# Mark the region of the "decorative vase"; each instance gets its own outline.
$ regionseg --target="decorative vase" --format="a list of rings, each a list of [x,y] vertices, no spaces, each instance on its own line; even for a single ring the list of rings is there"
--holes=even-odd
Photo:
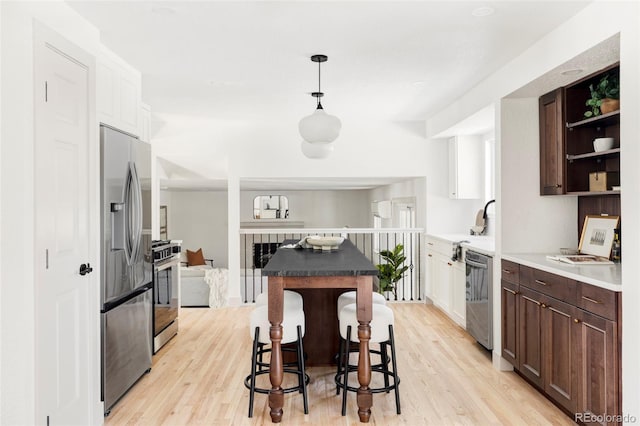
[[[613,111],[619,110],[620,106],[620,101],[617,99],[606,98],[602,100],[600,108],[602,114],[606,114]]]

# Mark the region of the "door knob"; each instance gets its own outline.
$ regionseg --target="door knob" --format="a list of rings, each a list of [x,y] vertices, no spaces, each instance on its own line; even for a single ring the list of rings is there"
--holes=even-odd
[[[83,276],[92,272],[93,270],[93,269],[90,265],[90,263],[86,263],[88,264],[81,264],[79,270],[80,275]]]

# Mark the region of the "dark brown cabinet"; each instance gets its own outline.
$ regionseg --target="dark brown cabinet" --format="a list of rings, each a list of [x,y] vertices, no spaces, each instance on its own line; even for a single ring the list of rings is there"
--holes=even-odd
[[[620,380],[619,338],[621,294],[515,263],[502,261],[502,356],[513,365],[521,374],[553,400],[569,412],[578,415],[578,419],[614,419],[620,412],[621,403]]]
[[[620,413],[619,373],[618,334],[617,324],[613,321],[592,314],[578,308],[574,321],[574,339],[576,343],[577,375],[580,379],[578,386],[577,413],[583,413],[593,419],[606,419],[606,415],[616,415]],[[588,424],[616,424],[603,422],[605,423],[584,422]]]
[[[558,195],[564,193],[565,160],[564,151],[564,127],[563,88],[562,87],[540,97],[539,102],[540,151],[540,195]]]
[[[571,306],[556,299],[545,297],[542,302],[543,342],[543,380],[545,392],[552,398],[571,412],[576,412],[576,401],[578,393],[578,383],[579,371],[577,363],[578,354],[576,349],[581,345],[574,331],[574,320],[576,308]]]
[[[591,97],[589,86],[597,84],[604,75],[619,75],[619,64],[615,64],[566,86],[559,88],[540,97],[539,102],[540,159],[540,195],[562,195],[597,196],[611,194],[619,194],[619,190],[614,190],[613,186],[620,185],[619,177],[620,167],[620,110],[588,118],[583,116],[588,107],[584,103]],[[598,171],[600,178],[606,173],[606,191],[590,191],[589,175]],[[593,144],[595,138],[614,137],[614,148],[605,151],[595,152]]]
[[[502,304],[502,356],[513,365],[518,365],[519,360],[518,353],[519,353],[517,336],[518,316],[518,301],[519,285],[502,280],[501,298]]]
[[[501,322],[502,348],[502,356],[513,365],[517,366],[519,361],[518,334],[517,328],[519,323],[518,315],[519,311],[518,303],[520,265],[502,259],[501,264],[501,294],[502,318]]]
[[[519,297],[519,324],[518,328],[519,356],[519,361],[518,365],[520,373],[539,387],[543,389],[543,378],[542,374],[543,362],[543,333],[542,310],[542,303],[537,299],[540,299],[540,294],[524,287],[521,287]]]

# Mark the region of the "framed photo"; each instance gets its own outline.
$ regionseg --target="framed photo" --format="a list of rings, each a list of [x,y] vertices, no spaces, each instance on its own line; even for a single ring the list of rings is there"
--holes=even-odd
[[[589,254],[605,258],[609,258],[614,237],[614,230],[618,227],[619,217],[617,216],[586,215],[579,244],[579,252],[582,254]]]

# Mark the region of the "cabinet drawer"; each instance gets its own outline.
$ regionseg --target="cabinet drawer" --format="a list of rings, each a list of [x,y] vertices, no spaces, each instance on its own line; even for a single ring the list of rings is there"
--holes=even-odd
[[[502,280],[519,285],[520,265],[510,261],[505,260],[501,260],[501,274]]]
[[[520,284],[568,303],[575,305],[576,295],[576,282],[567,278],[544,271],[523,266],[521,266],[520,273]]]
[[[435,252],[443,255],[450,258],[453,253],[452,251],[453,243],[434,238],[430,238],[428,237],[426,241],[427,246],[427,250],[432,250]]]
[[[577,300],[577,304],[580,308],[613,321],[617,321],[617,296],[616,292],[594,286],[584,283],[578,283]]]

